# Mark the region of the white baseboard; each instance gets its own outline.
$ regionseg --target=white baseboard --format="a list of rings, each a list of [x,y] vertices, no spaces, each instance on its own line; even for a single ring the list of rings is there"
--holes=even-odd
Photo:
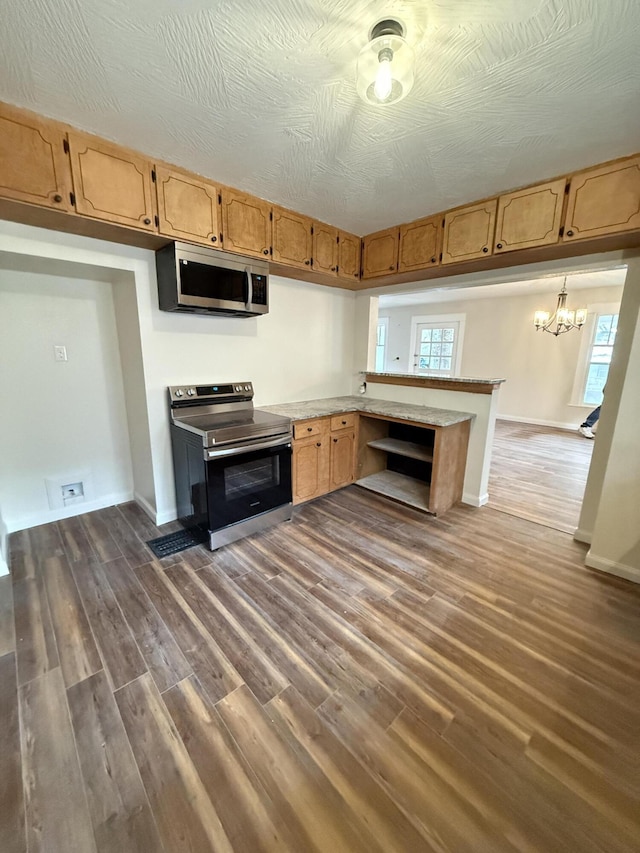
[[[588,567],[640,584],[640,569],[613,561],[593,554],[589,551],[586,556],[585,563]]]
[[[574,532],[573,536],[574,540],[590,545],[592,540],[592,532],[579,528],[577,528]]]
[[[513,422],[517,422],[534,425],[545,426],[566,430],[577,431],[579,425],[574,422],[558,422],[541,419],[537,419],[520,416],[514,416],[502,414],[497,414],[495,419]]]
[[[147,501],[143,496],[136,492],[134,492],[133,500],[140,506],[148,517],[155,523],[157,523],[156,518],[157,514],[155,509],[152,504]]]
[[[462,498],[462,503],[476,507],[480,507],[485,505],[488,503],[489,497],[488,493],[481,495],[473,494],[464,492]]]
[[[169,510],[161,513],[155,513],[155,524],[158,526],[168,523],[177,519],[177,511],[173,510]]]
[[[133,492],[114,493],[89,502],[79,503],[72,506],[54,510],[44,509],[37,513],[6,521],[9,534],[18,531],[72,517],[130,501],[134,499]]]

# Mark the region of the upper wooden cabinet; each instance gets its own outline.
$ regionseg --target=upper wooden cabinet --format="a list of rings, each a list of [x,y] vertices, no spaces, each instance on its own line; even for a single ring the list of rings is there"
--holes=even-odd
[[[91,136],[70,131],[69,142],[76,208],[80,214],[151,231],[156,231],[155,216],[155,193],[152,181],[152,163],[140,154]]]
[[[361,238],[347,232],[340,231],[338,247],[339,251],[338,256],[338,273],[339,277],[354,280],[360,278],[361,254]]]
[[[279,207],[273,207],[273,218],[272,222],[273,232],[273,261],[301,268],[310,267],[312,255],[312,221],[307,217]]]
[[[325,273],[329,275],[337,276],[338,272],[338,229],[329,226],[322,223],[314,222],[313,227],[313,270]]]
[[[559,239],[563,204],[565,194],[566,180],[565,178],[520,190],[501,196],[498,201],[495,240],[495,252],[504,252],[556,243]]]
[[[399,234],[398,226],[370,234],[363,238],[363,279],[372,278],[391,274],[397,270]]]
[[[479,258],[491,253],[492,249],[496,217],[497,199],[457,209],[444,215],[445,222],[443,239],[442,264],[461,262]]]
[[[571,180],[563,237],[564,241],[617,233],[640,228],[640,155],[576,174]]]
[[[72,184],[69,160],[66,148],[66,129],[55,123],[40,118],[30,113],[0,103],[0,195],[4,197],[68,211],[73,210],[71,195]]]
[[[424,268],[438,264],[441,249],[442,231],[442,215],[437,215],[412,222],[400,227],[399,248],[398,271],[402,272],[408,270]]]
[[[272,243],[271,204],[263,200],[225,187],[222,191],[222,212],[224,245],[226,250],[246,255],[261,257],[270,256]]]
[[[159,165],[155,167],[156,179],[159,226],[160,233],[180,239],[222,248],[219,208],[219,192],[215,185],[189,173]]]

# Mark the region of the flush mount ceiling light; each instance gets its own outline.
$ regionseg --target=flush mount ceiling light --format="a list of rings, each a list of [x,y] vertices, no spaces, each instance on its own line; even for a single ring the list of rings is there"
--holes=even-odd
[[[403,25],[395,19],[385,19],[374,25],[369,35],[370,40],[360,52],[357,64],[357,79],[356,84],[358,93],[365,103],[377,105],[388,105],[402,100],[411,89],[414,81],[414,57],[413,50],[404,39],[405,31]]]
[[[580,308],[575,310],[571,310],[566,307],[567,292],[566,289],[566,277],[565,277],[562,288],[558,295],[558,300],[556,309],[552,315],[547,311],[536,311],[534,317],[534,323],[537,331],[541,329],[554,335],[557,336],[574,328],[580,328],[585,323],[587,315],[587,308]]]

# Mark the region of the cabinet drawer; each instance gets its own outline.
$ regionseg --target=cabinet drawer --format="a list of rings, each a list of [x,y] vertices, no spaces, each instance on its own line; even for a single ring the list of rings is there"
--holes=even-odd
[[[326,432],[328,418],[323,418],[293,423],[293,433],[296,440],[320,435]]]
[[[331,423],[330,427],[331,431],[335,431],[355,427],[357,417],[356,413],[346,413],[331,417]]]

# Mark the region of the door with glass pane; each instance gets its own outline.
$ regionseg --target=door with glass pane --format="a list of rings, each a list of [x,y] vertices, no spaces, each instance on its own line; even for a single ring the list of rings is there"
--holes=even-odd
[[[414,372],[418,374],[427,374],[443,376],[450,376],[454,374],[459,335],[459,321],[448,321],[444,322],[434,322],[418,323],[416,327],[416,350],[413,364]]]

